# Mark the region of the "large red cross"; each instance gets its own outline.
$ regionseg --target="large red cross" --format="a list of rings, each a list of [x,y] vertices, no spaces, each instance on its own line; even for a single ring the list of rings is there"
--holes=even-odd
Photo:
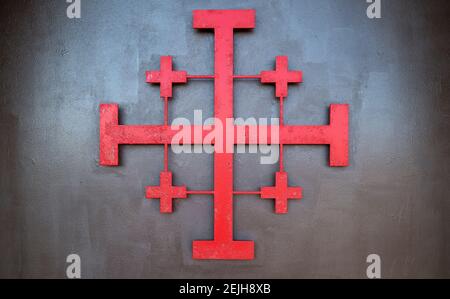
[[[160,84],[161,96],[165,101],[165,121],[163,125],[120,125],[118,117],[119,108],[117,104],[100,104],[100,164],[104,166],[119,166],[119,155],[118,146],[122,144],[155,144],[164,145],[165,150],[164,169],[160,177],[160,186],[147,187],[147,198],[160,198],[161,213],[172,213],[173,198],[186,198],[191,194],[214,195],[214,240],[193,241],[193,259],[204,259],[249,260],[254,258],[254,241],[234,241],[233,232],[233,199],[235,195],[250,194],[259,195],[262,199],[275,199],[275,212],[282,214],[287,213],[289,199],[300,199],[302,195],[301,187],[288,187],[288,174],[284,171],[283,160],[283,145],[330,145],[330,167],[348,166],[349,122],[349,105],[336,104],[330,105],[330,124],[321,126],[292,126],[284,125],[283,102],[288,93],[288,83],[301,83],[302,76],[301,72],[288,71],[288,57],[281,56],[277,58],[276,70],[263,72],[259,75],[241,76],[234,74],[234,65],[233,61],[234,51],[233,42],[235,29],[250,29],[255,27],[255,10],[196,10],[194,14],[193,26],[197,29],[213,29],[215,37],[215,75],[189,75],[185,72],[174,72],[172,66],[172,58],[168,56],[161,58],[161,72],[147,72],[147,82]],[[175,130],[168,125],[168,99],[172,97],[172,84],[177,83],[186,83],[188,79],[213,79],[215,84],[214,113],[215,117],[225,123],[227,118],[233,118],[233,90],[234,80],[250,78],[259,79],[263,83],[274,83],[276,87],[276,96],[280,101],[280,126],[258,126],[259,129],[268,129],[268,141],[280,145],[280,171],[276,173],[276,182],[274,187],[263,187],[258,191],[238,191],[233,189],[233,153],[219,152],[216,143],[214,157],[214,189],[210,191],[196,191],[181,187],[173,186],[171,173],[168,166],[168,149],[173,137],[180,129]],[[226,141],[234,144],[260,144],[261,140],[255,140],[247,135],[255,128],[234,125],[234,131],[243,130],[247,133],[243,140],[234,135],[234,140]],[[190,126],[186,128],[193,131],[200,130],[205,137],[210,130],[200,126]],[[270,132],[279,132],[279,142],[271,141]],[[181,140],[185,144],[203,144],[203,140]]]

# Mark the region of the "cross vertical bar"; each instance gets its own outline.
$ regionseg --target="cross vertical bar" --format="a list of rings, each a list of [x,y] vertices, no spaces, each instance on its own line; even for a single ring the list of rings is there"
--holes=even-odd
[[[279,152],[280,150],[279,157],[279,166],[280,172],[284,172],[284,146],[282,142],[280,142],[279,147]],[[284,125],[284,97],[280,97],[279,102],[279,107],[280,113],[279,111],[280,118],[279,122],[280,127],[283,127]]]
[[[222,143],[215,143],[214,164],[214,188],[215,192],[214,201],[214,237],[216,241],[223,242],[232,242],[233,236],[233,154],[224,152],[227,147]],[[234,70],[233,59],[234,55],[233,42],[233,28],[216,28],[215,33],[215,89],[214,110],[215,118],[225,124],[227,118],[233,118],[233,74]],[[226,142],[226,130],[223,130],[223,135],[222,140]],[[225,148],[218,148],[221,144]]]
[[[164,144],[164,172],[168,172],[169,170],[169,165],[168,167],[169,161],[169,156],[168,158],[169,153],[168,148],[168,143],[167,140]],[[164,97],[164,126],[167,127],[168,127],[169,117],[168,100],[169,101],[168,97]]]
[[[193,259],[224,259],[249,260],[254,258],[254,241],[234,241],[233,236],[233,154],[226,151],[229,147],[224,142],[229,142],[226,136],[226,130],[223,130],[221,137],[223,142],[215,142],[214,165],[214,241],[193,241]],[[194,28],[203,29],[214,29],[215,39],[215,70],[214,79],[215,83],[214,110],[215,118],[225,124],[228,118],[233,118],[234,52],[234,29],[243,28],[255,28],[255,11],[251,10],[200,10],[194,12]]]

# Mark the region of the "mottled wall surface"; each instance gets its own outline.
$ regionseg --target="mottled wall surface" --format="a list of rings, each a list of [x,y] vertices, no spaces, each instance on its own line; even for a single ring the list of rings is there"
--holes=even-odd
[[[450,277],[450,161],[449,14],[449,1],[422,1],[400,0],[382,1],[382,20],[368,20],[365,0],[234,1],[131,1],[82,0],[82,18],[74,21],[66,17],[66,1],[14,1],[2,1],[0,25],[0,154],[0,277],[47,278],[65,278],[67,254],[78,253],[82,260],[83,278],[143,277],[150,278],[307,278],[366,278],[366,256],[374,252],[382,257],[382,277]],[[213,72],[213,34],[192,30],[192,9],[253,8],[258,12],[256,30],[236,34],[236,74],[251,74],[273,68],[275,55],[289,55],[292,69],[304,70],[304,84],[291,87],[286,106],[287,124],[326,124],[329,103],[351,103],[351,167],[341,169],[328,167],[328,148],[319,146],[291,146],[286,149],[287,170],[290,174],[290,184],[304,187],[304,200],[290,203],[288,215],[274,215],[272,201],[242,195],[235,200],[235,238],[256,241],[256,260],[248,262],[191,260],[191,240],[212,238],[212,198],[192,196],[189,200],[176,201],[176,213],[161,216],[158,202],[144,199],[144,186],[158,184],[164,151],[159,146],[125,146],[121,148],[121,167],[105,168],[98,166],[99,102],[115,102],[121,105],[121,121],[128,124],[154,124],[163,122],[163,107],[158,87],[145,84],[145,70],[159,68],[159,55],[173,55],[176,67],[194,74],[208,74]],[[277,117],[279,108],[273,97],[273,87],[247,81],[235,83],[235,116]],[[196,189],[212,188],[212,156],[207,154],[171,154],[171,167],[175,174],[175,182]],[[211,82],[196,81],[176,88],[170,118],[186,116],[192,120],[194,109],[202,109],[205,117],[213,114],[213,86]],[[237,154],[235,158],[235,188],[252,190],[273,183],[276,166],[260,165],[258,154]]]

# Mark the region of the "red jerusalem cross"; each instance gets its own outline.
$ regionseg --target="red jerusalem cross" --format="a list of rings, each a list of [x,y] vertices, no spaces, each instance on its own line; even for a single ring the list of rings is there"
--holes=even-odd
[[[349,122],[349,105],[336,104],[330,105],[330,124],[321,126],[284,125],[284,101],[288,96],[288,84],[302,82],[302,73],[298,71],[289,71],[287,56],[277,56],[275,71],[264,71],[259,75],[234,75],[234,30],[255,28],[255,10],[199,10],[194,12],[193,25],[195,29],[213,29],[215,37],[215,75],[189,75],[185,72],[173,70],[171,56],[161,57],[161,70],[147,72],[147,83],[160,84],[160,93],[165,105],[164,113],[165,120],[163,125],[120,125],[118,117],[118,104],[101,104],[100,109],[100,164],[104,166],[119,166],[118,146],[122,144],[153,144],[164,145],[164,170],[160,176],[160,186],[147,187],[146,197],[150,199],[160,199],[160,213],[173,213],[173,200],[187,198],[190,194],[209,195],[214,196],[214,240],[193,241],[193,259],[250,260],[254,258],[254,241],[236,241],[233,236],[233,206],[234,196],[246,194],[258,195],[263,199],[273,199],[275,203],[275,213],[284,214],[288,212],[288,199],[301,199],[303,190],[299,187],[289,187],[287,173],[284,169],[283,149],[284,145],[330,145],[330,166],[335,167],[348,166]],[[267,129],[266,132],[279,132],[279,141],[269,141],[280,147],[279,171],[275,174],[275,186],[262,188],[258,191],[238,191],[233,189],[233,153],[219,151],[218,143],[214,143],[214,189],[209,191],[189,190],[184,186],[174,186],[168,163],[168,149],[175,134],[179,132],[168,125],[168,101],[172,96],[172,88],[175,83],[181,84],[193,79],[213,79],[215,84],[214,115],[217,120],[226,123],[226,119],[233,119],[233,90],[234,80],[245,79],[257,79],[264,83],[275,84],[275,93],[280,105],[280,125],[259,126],[255,129]],[[261,144],[261,140],[254,140],[247,135],[256,127],[234,125],[234,131],[242,130],[246,132],[245,138],[241,139],[235,136],[230,141],[224,137],[231,145],[240,144]],[[194,126],[182,127],[193,131],[200,130],[204,137],[208,132],[207,128]],[[183,144],[201,144],[205,141],[182,140]]]

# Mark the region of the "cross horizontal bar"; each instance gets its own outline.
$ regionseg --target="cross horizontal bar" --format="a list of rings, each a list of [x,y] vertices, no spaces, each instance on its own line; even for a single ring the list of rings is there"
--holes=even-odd
[[[213,75],[187,75],[187,78],[190,79],[213,79],[216,77]]]
[[[187,193],[189,195],[214,195],[214,191],[195,190],[188,190]],[[260,195],[261,193],[261,191],[233,191],[233,194],[236,195]]]
[[[236,145],[268,145],[272,144],[297,145],[330,145],[330,166],[348,166],[348,105],[341,105],[335,104],[330,106],[330,124],[321,126],[303,126],[299,125],[281,126],[269,125],[271,126],[233,125],[233,138],[229,141]],[[207,127],[201,126],[180,126],[176,128],[172,126],[156,125],[119,125],[118,112],[119,108],[118,104],[101,104],[100,109],[100,164],[104,166],[119,166],[119,156],[118,146],[123,144],[140,145],[158,145],[171,144],[175,136],[183,130],[189,132],[190,140],[185,140],[182,136],[176,144],[215,144],[214,138],[211,143],[205,143],[205,138],[214,131],[214,126]],[[229,140],[224,137],[224,144]]]
[[[187,78],[188,79],[215,79],[215,75],[189,75],[188,73]],[[256,79],[258,80],[262,77],[259,75],[234,75],[233,78],[236,79]]]
[[[189,195],[214,195],[214,191],[202,191],[188,190],[187,193]]]

